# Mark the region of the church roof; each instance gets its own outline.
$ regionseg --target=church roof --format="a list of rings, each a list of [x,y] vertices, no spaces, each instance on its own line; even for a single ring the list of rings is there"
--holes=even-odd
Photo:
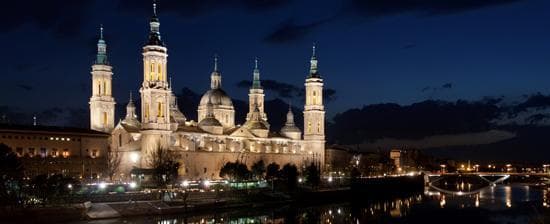
[[[102,136],[110,136],[109,133],[102,132],[89,129],[74,127],[48,126],[44,126],[38,125],[36,126],[26,125],[4,124],[0,124],[0,132],[5,132],[9,131],[18,132],[45,132],[52,133],[75,134],[95,135]]]
[[[226,92],[219,88],[215,89],[211,89],[206,92],[202,97],[200,101],[199,107],[206,107],[206,106],[209,101],[211,102],[213,106],[223,105],[224,106],[233,107],[233,104],[231,99],[226,93]]]

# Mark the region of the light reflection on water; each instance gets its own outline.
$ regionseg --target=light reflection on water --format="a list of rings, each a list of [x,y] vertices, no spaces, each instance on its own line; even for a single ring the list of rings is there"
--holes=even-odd
[[[444,213],[443,218],[449,220],[458,219],[463,220],[467,223],[489,223],[482,220],[489,220],[493,223],[529,223],[529,218],[532,214],[518,208],[535,208],[540,209],[547,208],[550,203],[547,196],[548,190],[537,187],[531,187],[524,185],[500,185],[493,187],[487,188],[476,194],[463,196],[447,195],[427,190],[424,194],[413,195],[409,197],[389,200],[362,202],[364,203],[347,203],[297,207],[283,206],[283,208],[258,210],[252,209],[243,209],[235,211],[218,213],[214,212],[207,214],[191,216],[167,216],[137,217],[120,220],[112,220],[94,221],[88,223],[130,223],[143,224],[147,223],[164,224],[178,224],[183,223],[196,224],[227,223],[232,224],[265,223],[406,223],[446,223],[439,220],[425,219],[427,215]],[[475,214],[471,221],[461,216],[466,211]],[[503,216],[504,211],[507,215]]]

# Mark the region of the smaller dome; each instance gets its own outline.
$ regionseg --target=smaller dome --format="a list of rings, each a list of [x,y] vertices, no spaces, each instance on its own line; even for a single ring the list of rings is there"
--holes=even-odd
[[[210,117],[206,117],[208,118],[205,118],[198,123],[199,127],[208,126],[217,126],[222,127],[222,125],[216,118]]]
[[[281,133],[301,133],[301,131],[298,127],[294,126],[285,126],[281,128]]]
[[[206,105],[209,101],[215,106],[220,105],[233,107],[232,101],[230,97],[221,89],[210,89],[203,95],[200,101],[200,106],[206,106]]]
[[[269,130],[268,129],[268,128],[264,123],[259,121],[254,121],[256,122],[251,122],[247,124],[247,127],[252,130],[257,129]]]

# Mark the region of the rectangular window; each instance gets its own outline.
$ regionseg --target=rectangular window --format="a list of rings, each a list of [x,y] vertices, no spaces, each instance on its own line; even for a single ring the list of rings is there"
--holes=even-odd
[[[40,151],[40,156],[44,158],[45,156],[46,158],[47,152],[46,148],[41,148]]]
[[[64,149],[63,154],[62,154],[64,158],[68,158],[69,156],[69,150],[68,149]]]
[[[94,149],[91,154],[92,159],[93,158],[96,158],[98,155],[98,150]]]
[[[28,152],[29,157],[34,157],[35,155],[35,149],[34,148],[30,148],[29,147]]]
[[[17,147],[16,149],[16,153],[18,157],[24,156],[23,155],[23,149],[21,147]]]
[[[55,149],[52,149],[51,154],[51,156],[55,158],[56,157],[58,156],[58,152],[57,149],[53,148]]]

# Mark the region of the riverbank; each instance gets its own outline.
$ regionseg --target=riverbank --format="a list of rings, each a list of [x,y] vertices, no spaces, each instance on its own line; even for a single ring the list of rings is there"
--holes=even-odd
[[[415,186],[422,185],[422,178],[408,179],[383,178],[384,180],[371,179],[354,183],[352,187],[309,189],[304,187],[288,192],[272,191],[268,189],[249,191],[203,192],[192,192],[187,195],[186,200],[178,199],[169,201],[153,200],[131,200],[120,201],[75,203],[56,207],[23,209],[13,209],[9,211],[0,211],[0,217],[6,223],[57,223],[84,220],[111,219],[138,216],[149,216],[183,214],[199,214],[203,212],[220,211],[227,211],[248,208],[260,209],[273,208],[284,206],[292,206],[315,205],[327,203],[352,202],[368,201],[374,198],[391,198],[397,191],[387,189],[400,189],[398,194],[409,194],[421,192]]]

